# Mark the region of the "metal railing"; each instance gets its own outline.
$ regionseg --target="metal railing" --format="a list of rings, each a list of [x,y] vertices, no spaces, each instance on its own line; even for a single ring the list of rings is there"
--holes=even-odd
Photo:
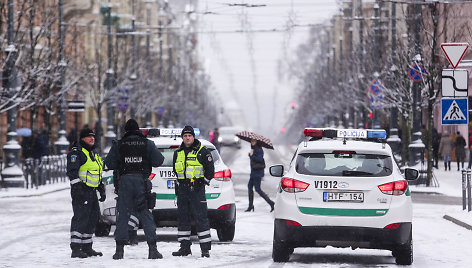
[[[40,159],[26,158],[23,162],[22,168],[24,173],[25,183],[26,188],[38,188],[38,186],[60,182],[64,182],[67,180],[66,171],[67,159],[65,154],[63,155],[56,155],[44,156]]]
[[[463,169],[462,172],[462,196],[463,210],[467,210],[467,204],[469,213],[472,209],[472,205],[471,188],[471,169]]]

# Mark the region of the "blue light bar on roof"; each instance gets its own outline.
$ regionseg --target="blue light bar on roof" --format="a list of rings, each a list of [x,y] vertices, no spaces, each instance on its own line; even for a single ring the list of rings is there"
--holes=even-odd
[[[378,139],[386,139],[386,137],[387,135],[385,130],[367,130],[367,138]]]

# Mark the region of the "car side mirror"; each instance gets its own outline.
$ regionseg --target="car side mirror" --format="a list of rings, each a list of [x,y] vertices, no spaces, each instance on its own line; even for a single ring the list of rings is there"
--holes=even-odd
[[[283,175],[284,169],[283,165],[273,165],[275,166],[271,166],[269,169],[270,174],[275,177],[282,177]]]
[[[413,181],[417,179],[419,176],[419,171],[417,169],[409,168],[405,168],[404,173],[405,179],[409,181]]]

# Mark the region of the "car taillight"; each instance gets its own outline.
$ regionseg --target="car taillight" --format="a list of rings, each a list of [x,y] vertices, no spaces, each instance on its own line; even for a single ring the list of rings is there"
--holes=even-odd
[[[149,180],[152,180],[155,176],[157,174],[151,173],[149,176]]]
[[[290,193],[301,192],[305,191],[309,185],[310,184],[301,181],[289,178],[285,178],[284,176],[281,181],[281,186],[283,190]]]
[[[226,204],[221,206],[217,209],[229,209],[230,208],[230,204]]]
[[[301,226],[301,224],[295,221],[289,220],[285,220],[286,224],[289,226]]]
[[[390,224],[384,227],[384,229],[398,229],[401,225],[401,223],[393,223],[391,224]]]
[[[231,179],[232,174],[230,169],[226,169],[228,170],[225,170],[217,172],[214,173],[214,179],[216,179],[218,181],[230,181]]]
[[[389,195],[401,195],[405,193],[408,187],[407,181],[405,180],[400,180],[402,181],[397,181],[384,184],[378,186],[378,187],[382,193]]]

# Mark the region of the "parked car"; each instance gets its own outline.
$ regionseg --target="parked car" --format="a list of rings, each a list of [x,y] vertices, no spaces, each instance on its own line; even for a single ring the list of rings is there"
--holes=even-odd
[[[275,204],[274,232],[272,257],[275,262],[287,262],[296,247],[322,247],[331,246],[335,247],[368,248],[391,250],[397,264],[410,265],[413,261],[412,222],[412,203],[407,181],[417,179],[419,171],[406,167],[403,175],[394,160],[391,148],[385,141],[386,135],[385,130],[367,130],[305,129],[304,134],[311,140],[300,143],[285,174],[283,164],[270,167],[271,176],[281,177]]]
[[[142,129],[149,139],[153,141],[165,158],[164,162],[160,167],[152,169],[152,173],[149,177],[152,183],[152,191],[156,193],[156,205],[152,212],[156,223],[157,227],[176,227],[178,223],[177,212],[177,205],[175,191],[175,182],[177,177],[172,168],[173,152],[181,145],[182,141],[180,135],[181,129]],[[201,142],[211,153],[214,161],[215,169],[215,173],[214,177],[206,188],[206,196],[208,208],[208,216],[211,228],[216,229],[218,237],[220,241],[232,241],[235,233],[236,212],[235,197],[231,175],[231,171],[224,163],[214,145],[206,140],[197,137]],[[107,200],[100,204],[101,210],[101,215],[100,222],[96,230],[96,236],[108,236],[111,226],[116,223],[116,195],[114,191],[112,171],[107,171],[103,173],[103,180],[106,187]],[[200,132],[195,129],[196,135]]]

